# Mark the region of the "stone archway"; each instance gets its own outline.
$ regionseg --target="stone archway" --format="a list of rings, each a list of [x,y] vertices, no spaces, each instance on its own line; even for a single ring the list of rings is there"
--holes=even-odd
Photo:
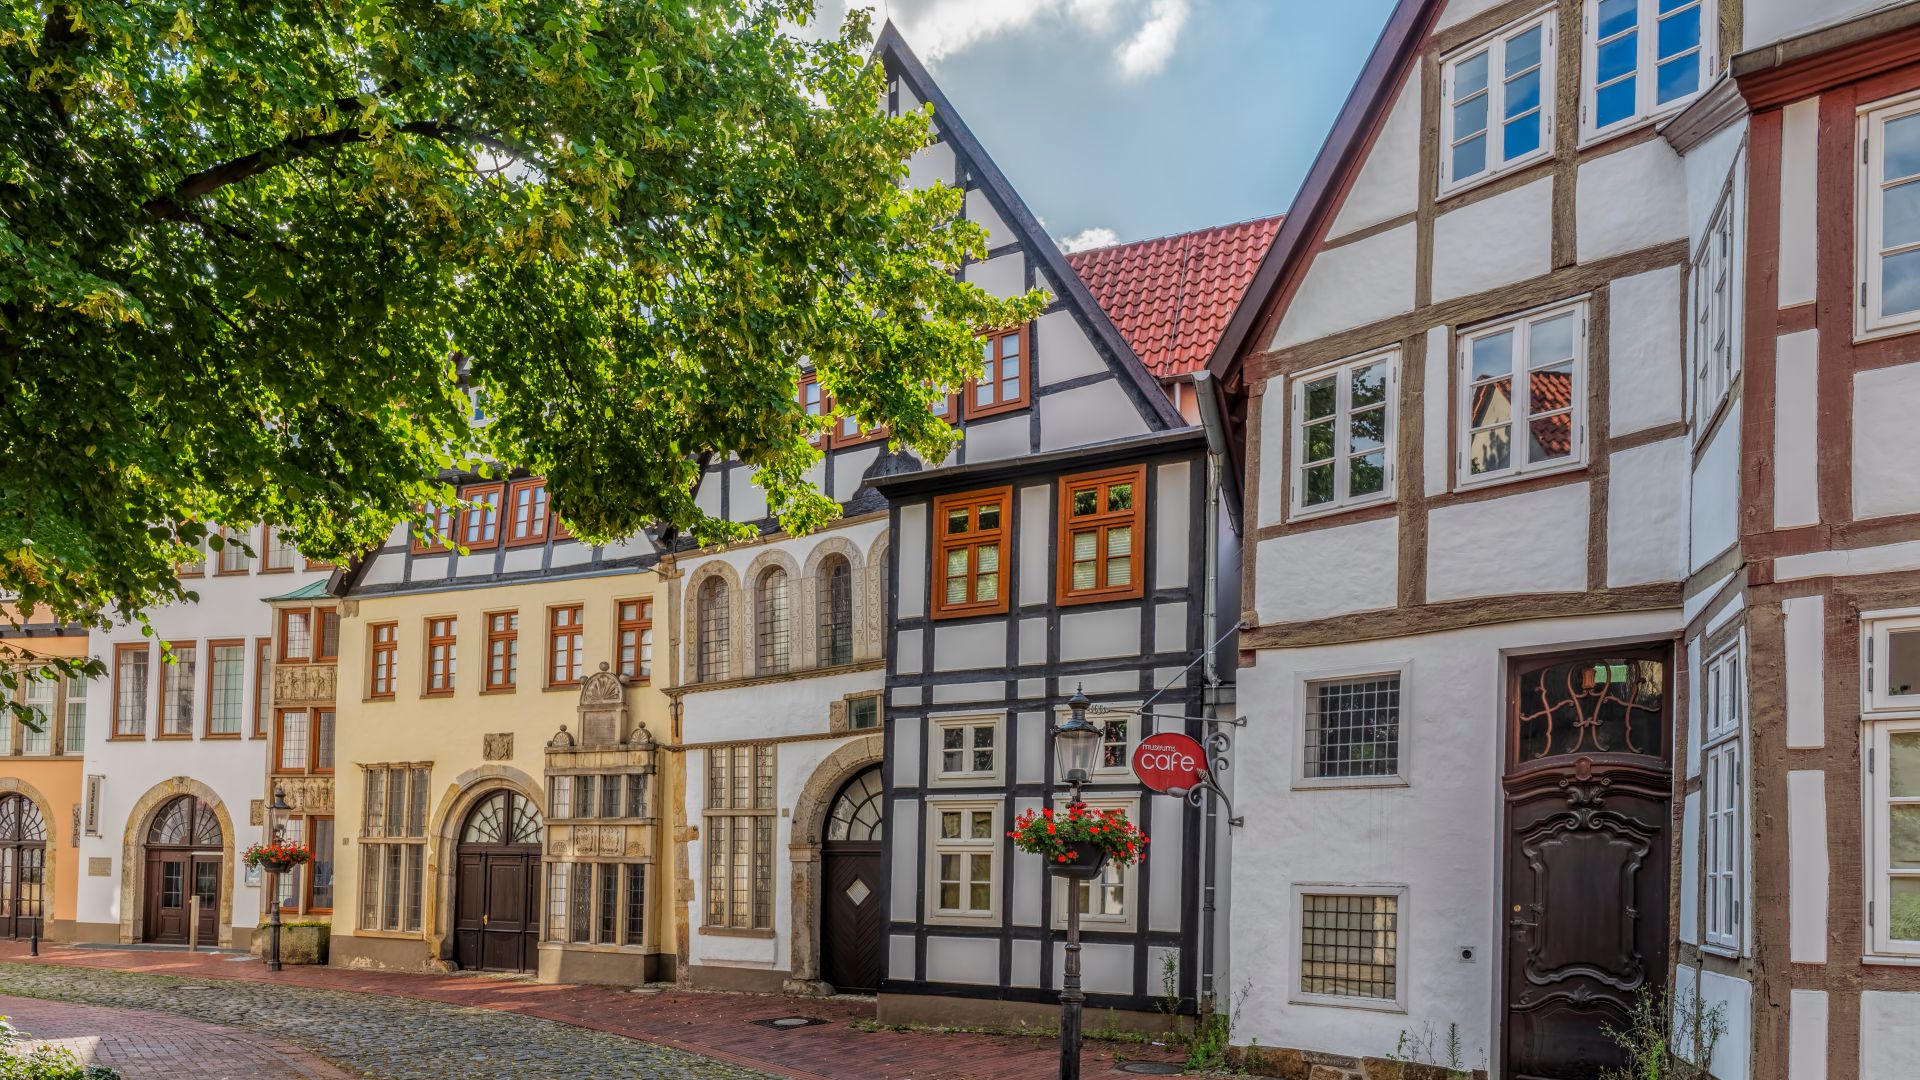
[[[235,888],[235,827],[230,814],[219,796],[207,785],[187,777],[173,777],[154,786],[138,799],[129,815],[123,838],[119,895],[120,915],[120,943],[129,944],[144,940],[145,857],[144,844],[155,817],[161,809],[180,795],[192,795],[209,805],[221,827],[221,885],[219,900],[217,945],[230,948],[233,943],[232,911]]]
[[[31,803],[45,824],[47,835],[43,851],[40,911],[41,937],[46,938],[46,929],[54,920],[57,881],[56,870],[57,852],[61,845],[57,841],[56,819],[52,813],[50,805],[42,793],[31,783],[12,777],[0,777],[0,795],[17,794]]]
[[[791,868],[790,973],[782,989],[798,994],[827,994],[833,989],[820,978],[821,846],[832,801],[849,779],[884,759],[884,735],[877,731],[842,744],[815,769],[793,807],[789,853]]]
[[[431,901],[422,913],[422,930],[431,960],[451,965],[453,950],[452,922],[458,874],[459,831],[476,805],[500,790],[509,790],[531,801],[544,815],[547,804],[543,786],[533,777],[518,768],[492,763],[461,772],[452,782],[429,823],[429,864],[427,868]]]

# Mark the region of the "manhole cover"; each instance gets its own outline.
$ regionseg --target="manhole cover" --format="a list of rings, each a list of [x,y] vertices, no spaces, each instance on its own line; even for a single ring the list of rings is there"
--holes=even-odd
[[[1160,1075],[1177,1075],[1181,1074],[1181,1068],[1176,1064],[1161,1062],[1133,1062],[1118,1066],[1118,1071],[1133,1074]]]
[[[807,1017],[783,1017],[750,1021],[754,1025],[780,1030],[786,1030],[825,1024],[825,1020]]]

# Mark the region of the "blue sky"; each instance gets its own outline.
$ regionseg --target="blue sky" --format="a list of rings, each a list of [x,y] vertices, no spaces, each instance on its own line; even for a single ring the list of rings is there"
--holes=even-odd
[[[891,16],[978,137],[1054,236],[1068,242],[1129,241],[1281,212],[1287,208],[1393,6],[1389,0],[821,0],[821,15],[833,20],[847,6],[872,6],[878,24]]]

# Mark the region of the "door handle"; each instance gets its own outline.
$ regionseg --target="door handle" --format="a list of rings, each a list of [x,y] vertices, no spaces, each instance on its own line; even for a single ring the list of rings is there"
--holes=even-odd
[[[483,913],[482,920],[482,925],[486,926],[490,924],[490,916]]]
[[[1514,929],[1523,933],[1537,927],[1539,923],[1524,920],[1516,916],[1510,920],[1510,924]]]

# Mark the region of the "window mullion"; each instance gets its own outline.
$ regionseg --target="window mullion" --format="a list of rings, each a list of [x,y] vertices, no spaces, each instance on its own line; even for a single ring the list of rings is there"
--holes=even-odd
[[[1334,438],[1334,489],[1332,505],[1341,506],[1348,502],[1350,489],[1349,467],[1351,448],[1351,378],[1357,367],[1349,366],[1335,372],[1336,401],[1333,422],[1335,426]]]
[[[1508,38],[1500,37],[1491,42],[1488,49],[1488,77],[1487,100],[1488,107],[1486,172],[1490,175],[1499,172],[1505,161],[1504,144],[1505,74],[1504,51]],[[1543,97],[1546,90],[1543,84],[1542,91]]]

